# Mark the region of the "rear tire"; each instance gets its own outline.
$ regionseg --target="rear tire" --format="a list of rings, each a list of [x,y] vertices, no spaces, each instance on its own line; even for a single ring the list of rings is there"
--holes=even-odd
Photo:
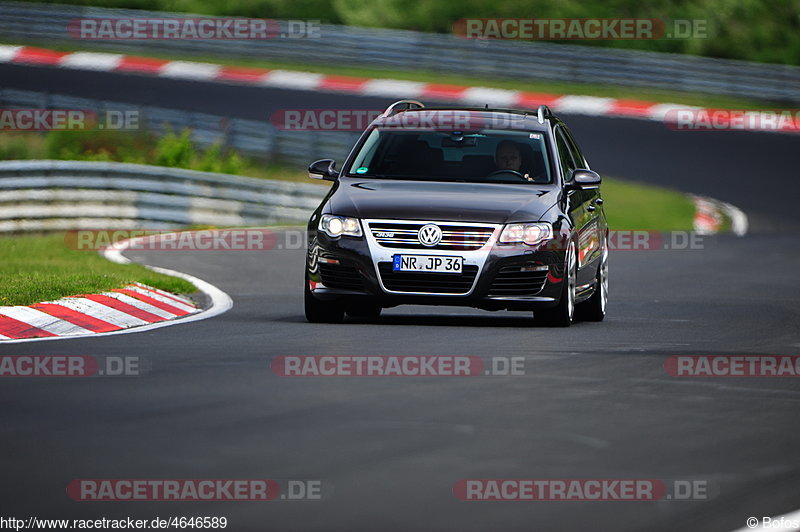
[[[603,321],[605,317],[608,298],[608,253],[606,249],[598,269],[595,293],[586,301],[578,305],[576,309],[577,315],[579,319],[587,321],[599,322]]]
[[[571,242],[568,247],[562,283],[562,292],[557,306],[549,309],[545,309],[534,312],[534,320],[537,324],[555,327],[569,327],[573,322],[575,310],[575,293],[577,281],[577,263],[574,242]]]
[[[343,320],[344,314],[344,308],[341,303],[334,301],[321,301],[316,299],[311,293],[306,280],[304,304],[306,320],[312,323],[339,323]]]

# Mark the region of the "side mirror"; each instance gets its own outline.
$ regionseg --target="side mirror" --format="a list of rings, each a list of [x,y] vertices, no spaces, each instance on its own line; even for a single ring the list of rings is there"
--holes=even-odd
[[[601,182],[601,178],[599,174],[591,170],[583,169],[576,169],[571,172],[570,178],[566,185],[567,188],[573,190],[581,190],[596,189],[600,187]]]
[[[335,161],[331,159],[324,159],[313,162],[308,168],[308,172],[309,178],[316,179],[322,179],[332,181],[336,181],[339,176],[339,172],[335,168]]]

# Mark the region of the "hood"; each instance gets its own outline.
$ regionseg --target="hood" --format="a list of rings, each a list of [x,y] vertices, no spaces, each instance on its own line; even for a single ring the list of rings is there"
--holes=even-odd
[[[339,215],[372,219],[376,218],[456,221],[494,223],[503,223],[539,220],[544,213],[556,203],[558,194],[555,185],[524,185],[457,182],[437,182],[386,180],[365,180],[342,178],[337,184],[337,189],[330,198],[330,212]]]

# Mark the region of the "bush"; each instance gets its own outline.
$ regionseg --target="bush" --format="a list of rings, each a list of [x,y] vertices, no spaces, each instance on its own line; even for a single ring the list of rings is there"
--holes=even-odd
[[[67,160],[95,160],[143,163],[147,161],[152,150],[152,140],[146,133],[102,130],[97,129],[81,131],[56,130],[48,133],[45,138],[45,156],[50,159]]]
[[[220,141],[203,150],[196,148],[189,128],[177,135],[169,128],[166,134],[159,139],[147,132],[135,132],[98,130],[76,131],[51,131],[44,135],[25,133],[0,133],[0,160],[25,159],[44,159],[121,162],[156,165],[239,175],[262,167],[252,161],[243,159],[234,149],[225,148]]]
[[[32,158],[31,153],[31,148],[30,143],[26,142],[24,138],[14,137],[0,143],[0,160],[22,160]]]
[[[170,130],[156,142],[154,160],[156,165],[162,166],[182,168],[191,168],[196,155],[196,151],[191,138],[191,133],[189,129],[185,129],[178,137]]]

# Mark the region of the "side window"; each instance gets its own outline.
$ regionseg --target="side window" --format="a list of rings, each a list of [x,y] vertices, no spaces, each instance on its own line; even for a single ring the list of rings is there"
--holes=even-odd
[[[576,164],[572,157],[570,149],[563,135],[562,127],[556,128],[556,143],[563,174],[565,180],[569,179],[572,170],[576,169]]]
[[[562,133],[563,133],[572,153],[578,168],[585,169],[589,169],[589,166],[585,158],[580,150],[571,133],[564,125],[560,129]]]

